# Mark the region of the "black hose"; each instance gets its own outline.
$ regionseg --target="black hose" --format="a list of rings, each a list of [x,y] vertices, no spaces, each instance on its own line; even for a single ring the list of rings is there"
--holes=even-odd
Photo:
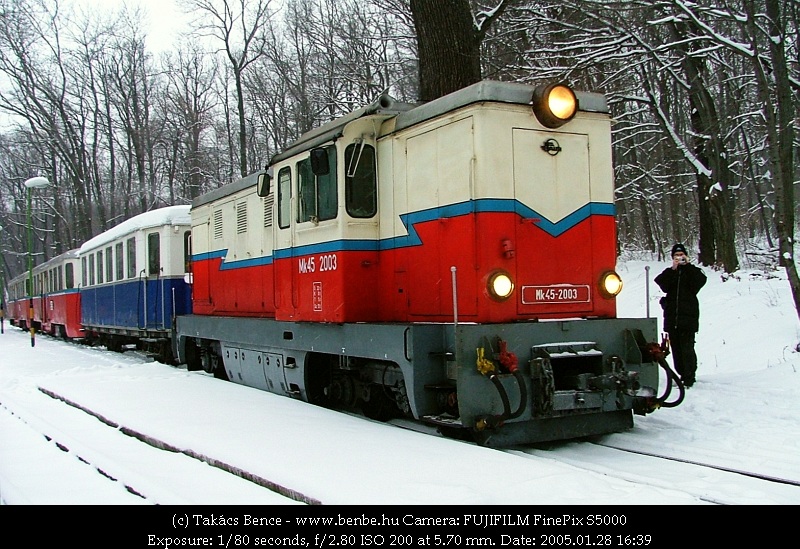
[[[497,375],[492,374],[489,378],[497,389],[500,395],[501,399],[503,403],[504,413],[500,416],[495,416],[495,419],[502,420],[509,417],[511,413],[510,408],[510,403],[507,394],[502,385]]]
[[[510,416],[510,420],[518,417],[522,414],[526,407],[528,395],[527,392],[527,386],[523,377],[520,371],[516,369],[513,373],[520,387],[520,401],[518,409]]]
[[[657,399],[661,407],[670,408],[678,406],[683,400],[685,396],[685,388],[677,373],[675,373],[666,361],[665,356],[657,359],[659,364],[665,371],[667,376],[665,393]],[[668,402],[665,400],[670,396],[672,388],[672,381],[675,381],[679,390],[679,395],[676,401]]]
[[[519,417],[525,410],[528,396],[527,389],[524,378],[519,370],[515,370],[513,374],[520,388],[520,400],[518,408],[512,413],[510,407],[510,402],[507,393],[502,385],[498,376],[494,375],[488,376],[497,389],[503,404],[504,411],[502,415],[493,416],[493,424],[496,425],[505,420]]]

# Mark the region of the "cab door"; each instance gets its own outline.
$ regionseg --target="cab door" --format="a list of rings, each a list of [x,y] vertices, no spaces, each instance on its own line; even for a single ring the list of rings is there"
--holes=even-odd
[[[293,197],[292,188],[293,184],[292,169],[289,165],[279,168],[276,180],[277,224],[273,231],[274,237],[273,263],[274,273],[274,289],[276,312],[276,317],[280,320],[291,320],[295,318],[296,298],[296,279],[297,273],[294,267],[294,247],[293,230],[294,220],[292,215],[293,207]]]

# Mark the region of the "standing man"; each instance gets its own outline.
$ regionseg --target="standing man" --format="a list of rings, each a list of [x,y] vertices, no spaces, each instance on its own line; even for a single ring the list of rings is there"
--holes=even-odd
[[[699,302],[696,296],[707,280],[703,271],[690,263],[685,246],[679,243],[672,247],[672,265],[656,276],[655,281],[666,295],[659,300],[664,311],[664,330],[668,333],[673,355],[674,366],[685,387],[691,387],[695,381],[697,365],[697,358],[695,350],[695,335],[699,329]]]

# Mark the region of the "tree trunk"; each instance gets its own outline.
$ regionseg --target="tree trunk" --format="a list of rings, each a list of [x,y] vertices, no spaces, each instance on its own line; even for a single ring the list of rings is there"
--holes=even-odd
[[[470,85],[481,80],[480,49],[480,40],[475,29],[469,0],[411,0],[410,5],[416,31],[418,44],[420,91],[420,101],[429,101]]]
[[[766,0],[766,5],[769,52],[772,62],[775,91],[774,123],[769,131],[769,152],[775,175],[775,213],[780,263],[786,270],[792,293],[796,310],[800,318],[800,276],[798,272],[793,250],[795,220],[794,175],[794,111],[792,97],[791,81],[789,77],[785,46],[786,34],[786,23],[782,16],[781,9],[782,0]],[[770,80],[764,79],[765,84]]]
[[[715,102],[704,79],[706,72],[706,61],[704,55],[697,53],[693,44],[683,52],[682,67],[689,83],[689,102],[691,110],[690,119],[694,136],[695,157],[708,169],[708,173],[698,171],[697,175],[700,221],[700,262],[705,265],[721,265],[729,274],[739,269],[738,256],[735,249],[734,202],[731,186],[734,179],[727,160],[729,155],[724,143]],[[675,34],[686,43],[692,44],[689,39],[700,34],[685,23],[675,23],[673,27]]]

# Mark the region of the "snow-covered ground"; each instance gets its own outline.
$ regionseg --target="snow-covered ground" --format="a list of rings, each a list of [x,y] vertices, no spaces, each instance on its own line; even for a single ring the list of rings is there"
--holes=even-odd
[[[685,464],[661,462],[649,469],[641,460],[621,477],[608,460],[609,448],[583,443],[565,443],[546,450],[532,448],[522,460],[519,453],[500,452],[351,417],[162,364],[144,362],[140,357],[71,345],[41,336],[32,350],[27,334],[6,324],[0,347],[0,502],[10,504],[295,504],[299,502],[374,505],[407,504],[628,504],[701,504],[718,501],[740,504],[799,504],[800,488],[780,484],[754,489],[746,477],[725,487],[707,478],[687,478]],[[634,430],[603,437],[603,443],[800,482],[800,382],[798,345],[800,326],[784,273],[743,272],[728,280],[705,268],[709,281],[700,293],[701,329],[697,339],[699,362],[697,381],[680,406],[636,417]],[[246,470],[274,484],[274,491],[237,478],[178,452],[166,462],[163,453],[102,424],[94,418],[43,393],[40,389],[87,406],[106,421]],[[618,266],[626,285],[619,299],[619,316],[645,316],[647,284],[666,264],[629,261]],[[650,282],[650,316],[660,316],[658,287]],[[182,486],[166,489],[159,476],[180,482]]]

